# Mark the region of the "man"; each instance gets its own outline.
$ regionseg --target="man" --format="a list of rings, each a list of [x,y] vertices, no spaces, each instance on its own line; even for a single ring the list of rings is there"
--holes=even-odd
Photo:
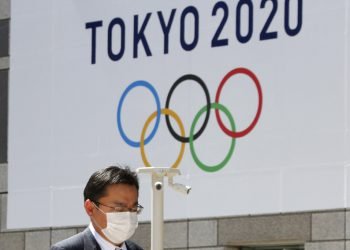
[[[85,186],[84,193],[84,204],[85,210],[91,221],[89,226],[82,232],[69,238],[57,243],[51,247],[51,250],[114,250],[118,249],[123,250],[142,250],[142,248],[128,240],[134,233],[138,224],[137,215],[141,212],[143,207],[138,202],[138,197],[139,185],[136,173],[131,171],[128,167],[124,168],[113,166],[94,172]]]

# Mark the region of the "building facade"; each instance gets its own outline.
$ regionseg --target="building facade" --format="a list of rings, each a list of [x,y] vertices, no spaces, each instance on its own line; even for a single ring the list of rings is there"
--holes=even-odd
[[[165,236],[164,241],[165,249],[175,249],[179,250],[186,249],[221,250],[251,250],[255,249],[268,250],[276,249],[295,250],[299,249],[312,250],[350,250],[350,212],[346,209],[339,209],[335,210],[305,211],[294,213],[270,214],[262,214],[241,216],[165,221]],[[15,250],[42,250],[49,249],[50,245],[77,233],[84,229],[85,225],[73,227],[46,228],[17,230],[9,230],[6,225],[7,215],[8,174],[7,142],[8,134],[8,94],[10,86],[9,77],[11,55],[9,54],[11,17],[11,0],[0,0],[0,249]],[[142,222],[132,239],[146,249],[150,249],[150,223]],[[26,213],[26,204],[23,204],[22,212]]]

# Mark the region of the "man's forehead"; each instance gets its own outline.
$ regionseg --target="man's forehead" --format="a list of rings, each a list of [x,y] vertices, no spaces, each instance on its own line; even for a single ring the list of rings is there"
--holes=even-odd
[[[134,197],[138,198],[138,191],[136,187],[132,185],[126,184],[111,184],[113,185],[108,185],[105,190],[105,195],[104,193],[103,197],[121,197],[119,198],[125,197],[129,197],[136,196]]]

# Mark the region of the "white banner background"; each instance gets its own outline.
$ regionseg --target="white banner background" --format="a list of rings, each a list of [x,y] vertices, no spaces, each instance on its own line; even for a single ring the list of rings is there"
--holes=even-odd
[[[213,103],[220,80],[232,69],[242,67],[250,69],[259,78],[263,94],[263,106],[260,119],[251,133],[237,140],[233,155],[226,166],[218,172],[208,174],[196,166],[187,143],[185,154],[180,166],[183,175],[175,180],[193,186],[193,191],[186,197],[167,188],[165,196],[165,218],[170,219],[269,213],[349,207],[348,169],[350,157],[349,114],[349,46],[350,42],[349,27],[350,0],[326,1],[303,0],[302,28],[296,36],[287,36],[284,26],[284,1],[278,0],[278,7],[268,31],[278,31],[278,38],[261,41],[259,35],[272,9],[272,1],[266,2],[265,8],[260,8],[261,1],[253,1],[253,35],[247,43],[240,43],[236,37],[236,9],[239,1],[225,1],[229,9],[229,15],[220,37],[228,39],[228,46],[211,48],[211,40],[222,19],[223,11],[219,10],[216,16],[212,16],[213,7],[219,1],[127,1],[26,1],[12,0],[9,131],[9,171],[8,228],[81,225],[89,222],[83,208],[82,191],[90,175],[96,170],[116,163],[127,164],[134,169],[143,165],[139,149],[130,147],[120,136],[116,122],[116,111],[121,95],[128,85],[137,80],[146,80],[156,88],[163,109],[170,88],[177,79],[186,74],[196,74],[206,83]],[[254,84],[246,77],[239,76],[228,80],[219,99],[232,113],[238,130],[244,129],[255,116],[258,99]],[[156,110],[153,97],[146,89],[136,88],[126,97],[122,111],[123,126],[129,137],[138,141],[146,118]],[[219,129],[212,109],[208,126],[195,144],[199,159],[208,164],[216,164],[224,159],[231,140]],[[187,82],[175,89],[170,106],[182,118],[187,136],[193,119],[200,108],[205,105],[205,96],[198,84]],[[145,148],[148,159],[153,165],[166,167],[174,163],[181,145],[169,134],[163,115],[156,136]],[[191,51],[185,51],[180,44],[180,21],[183,10],[192,4],[199,12],[199,38],[197,46]],[[108,56],[108,24],[116,17],[123,19],[125,26],[125,53],[119,61],[112,61]],[[153,13],[144,31],[153,56],[147,56],[141,43],[138,44],[138,58],[133,58],[134,15],[138,15],[140,26],[147,13]],[[146,206],[140,220],[150,220],[150,176],[141,176],[140,203]],[[169,53],[164,55],[164,37],[157,14],[160,10],[167,21],[172,9],[177,9],[169,35]],[[85,23],[102,20],[103,25],[96,30],[96,63],[91,65],[91,29],[85,29]],[[193,17],[189,15],[185,22],[187,42],[193,38]],[[290,0],[291,28],[296,26],[297,0]],[[113,32],[113,48],[117,53],[120,46],[120,31],[117,25]],[[247,32],[247,9],[245,5],[242,9],[242,34]],[[151,123],[147,133],[154,127]]]

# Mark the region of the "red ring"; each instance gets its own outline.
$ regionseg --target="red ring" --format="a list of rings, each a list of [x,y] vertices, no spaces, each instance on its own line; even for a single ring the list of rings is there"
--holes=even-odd
[[[241,131],[232,131],[225,127],[225,126],[221,119],[220,114],[218,109],[215,110],[215,114],[219,125],[220,127],[224,132],[226,134],[231,137],[236,138],[242,137],[248,134],[255,126],[256,125],[261,113],[262,107],[262,90],[258,79],[253,72],[245,68],[237,68],[233,70],[232,70],[228,73],[226,75],[222,80],[217,90],[215,100],[216,103],[219,103],[219,100],[222,88],[228,79],[236,74],[244,74],[250,77],[254,82],[257,89],[259,98],[258,103],[258,107],[257,112],[253,120],[249,126],[245,129]]]

